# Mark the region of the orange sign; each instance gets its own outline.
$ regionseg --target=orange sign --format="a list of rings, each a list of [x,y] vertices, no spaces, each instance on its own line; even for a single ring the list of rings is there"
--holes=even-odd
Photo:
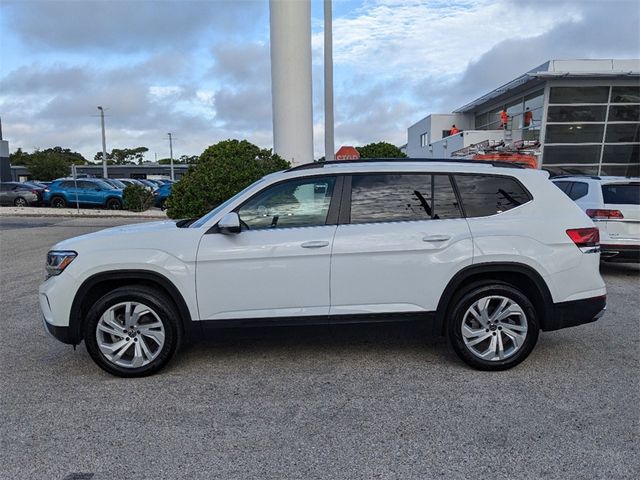
[[[337,151],[335,156],[336,160],[356,160],[360,159],[360,155],[358,151],[354,147],[350,146],[343,146]]]

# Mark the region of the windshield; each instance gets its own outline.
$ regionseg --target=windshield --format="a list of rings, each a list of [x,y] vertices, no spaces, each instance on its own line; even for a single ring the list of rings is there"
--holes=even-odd
[[[116,189],[112,185],[104,181],[95,181],[96,184],[101,188],[107,190]]]
[[[219,213],[235,200],[242,195],[247,191],[265,180],[260,179],[247,187],[221,204],[219,205],[208,213],[201,217],[199,219],[189,226],[189,228],[198,228],[202,226],[206,223],[213,217]]]

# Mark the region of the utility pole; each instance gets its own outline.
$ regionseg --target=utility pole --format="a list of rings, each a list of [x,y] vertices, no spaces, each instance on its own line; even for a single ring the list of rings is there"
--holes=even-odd
[[[103,163],[103,178],[108,178],[107,167],[106,144],[105,127],[104,114],[104,110],[102,106],[97,107],[100,111],[101,120],[102,134],[102,141]]]
[[[171,180],[174,180],[174,162],[173,158],[172,141],[172,133],[168,133],[170,148],[170,176]]]
[[[333,87],[333,70],[332,47],[332,0],[324,0],[324,97],[325,145],[325,161],[335,160],[334,127],[334,110]]]

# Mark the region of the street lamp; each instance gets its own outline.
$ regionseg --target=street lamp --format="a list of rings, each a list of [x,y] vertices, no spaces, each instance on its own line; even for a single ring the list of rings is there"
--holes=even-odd
[[[172,133],[168,133],[169,142],[170,148],[170,176],[171,180],[174,180],[174,163],[172,145]]]
[[[100,111],[101,120],[102,134],[102,142],[103,164],[103,178],[108,178],[107,167],[106,144],[105,127],[104,114],[104,110],[102,106],[97,107]]]

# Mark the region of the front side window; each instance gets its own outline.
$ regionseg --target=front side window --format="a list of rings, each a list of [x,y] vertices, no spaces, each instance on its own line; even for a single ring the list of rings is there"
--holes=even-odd
[[[304,227],[325,225],[334,188],[336,177],[318,177],[286,181],[267,188],[246,202],[238,211],[241,221],[252,230],[258,229]]]
[[[513,178],[501,176],[481,175],[456,175],[455,179],[460,193],[462,203],[467,217],[480,217],[493,215],[504,212],[528,202],[530,198],[525,189]]]
[[[354,175],[352,179],[351,200],[351,224],[357,224],[366,223],[459,218],[461,214],[457,200],[449,179],[448,175],[410,174],[370,174],[368,175]]]

